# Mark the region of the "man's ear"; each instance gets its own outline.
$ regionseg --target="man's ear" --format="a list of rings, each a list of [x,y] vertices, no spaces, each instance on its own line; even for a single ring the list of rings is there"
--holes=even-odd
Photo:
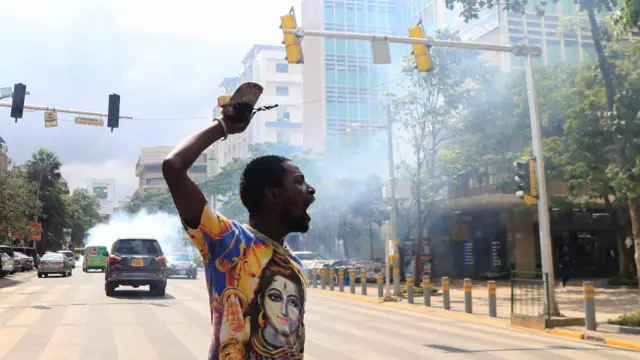
[[[265,190],[265,197],[267,202],[277,202],[280,196],[280,192],[279,189],[275,188],[269,188]]]

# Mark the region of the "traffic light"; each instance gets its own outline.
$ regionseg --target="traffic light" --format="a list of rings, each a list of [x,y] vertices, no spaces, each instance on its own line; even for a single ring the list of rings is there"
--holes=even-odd
[[[432,62],[430,54],[430,46],[423,44],[412,44],[412,55],[415,55],[416,67],[419,72],[429,72],[433,70]],[[424,30],[422,27],[422,20],[415,26],[409,29],[409,37],[419,39],[425,39],[425,35]]]
[[[297,30],[297,24],[293,6],[290,11],[288,15],[281,16],[281,23],[280,28],[283,29],[283,33],[284,39],[282,43],[285,45],[286,56],[285,59],[288,63],[293,64],[304,64],[303,57],[300,39],[297,35],[284,33],[284,30]]]
[[[515,180],[518,181],[518,190],[516,194],[520,199],[524,199],[526,204],[536,204],[537,192],[535,168],[535,158],[531,157],[521,157],[514,165],[516,172]]]
[[[116,94],[109,95],[108,118],[108,127],[111,128],[111,132],[113,132],[113,129],[119,127],[120,109],[120,95]]]
[[[26,95],[26,85],[22,84],[23,83],[19,83],[14,85],[12,97],[12,103],[10,116],[15,119],[16,124],[19,118],[20,120],[23,115],[25,99]]]

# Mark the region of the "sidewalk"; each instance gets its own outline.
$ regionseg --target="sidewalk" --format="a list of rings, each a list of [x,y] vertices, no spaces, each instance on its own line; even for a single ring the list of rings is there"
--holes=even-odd
[[[410,310],[424,311],[438,315],[453,316],[457,317],[462,316],[471,320],[499,326],[509,326],[511,314],[511,290],[509,280],[498,280],[496,293],[497,301],[497,318],[489,318],[488,313],[488,293],[485,281],[476,281],[473,285],[472,293],[473,305],[473,315],[464,314],[464,295],[462,280],[451,280],[450,291],[450,302],[451,310],[443,310],[441,286],[439,280],[431,285],[438,289],[438,293],[431,296],[431,308],[425,308],[423,295],[415,295],[413,305],[407,303],[405,294],[396,304]],[[601,281],[593,280],[596,287],[596,319],[598,323],[604,323],[623,314],[632,312],[640,306],[640,294],[637,289],[619,288],[600,288]],[[588,331],[583,327],[566,327],[548,331],[555,335],[607,343],[617,346],[640,350],[640,335],[615,333],[601,330],[593,331]],[[556,288],[556,297],[562,314],[567,317],[583,317],[583,304],[584,300],[582,286],[583,279],[570,281],[565,291],[561,288]],[[344,286],[344,295],[350,295],[345,297],[371,302],[377,302],[378,298],[377,284],[368,284],[366,297],[361,296],[361,284],[356,284],[355,294],[351,295],[349,285]],[[340,297],[339,287],[335,286],[333,293]],[[331,293],[328,287],[323,292]],[[317,291],[323,291],[318,284]]]
[[[18,272],[12,275],[6,275],[4,278],[0,279],[0,288],[3,288],[13,286],[32,278],[38,275],[36,269],[30,271],[24,272]]]

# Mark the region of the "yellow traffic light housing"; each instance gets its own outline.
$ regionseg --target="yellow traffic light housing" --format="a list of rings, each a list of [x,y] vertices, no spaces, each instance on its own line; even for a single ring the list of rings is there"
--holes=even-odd
[[[429,72],[433,70],[432,61],[431,59],[429,46],[425,44],[412,44],[412,53],[415,57],[416,67],[419,72]],[[417,25],[409,29],[409,37],[419,39],[425,39],[425,34],[420,21]]]
[[[297,24],[293,7],[292,7],[288,15],[281,16],[281,23],[280,27],[283,31],[283,35],[284,39],[282,43],[285,45],[286,57],[287,62],[291,64],[303,64],[303,56],[301,46],[300,38],[295,34],[290,34],[284,33],[284,30],[297,30]]]

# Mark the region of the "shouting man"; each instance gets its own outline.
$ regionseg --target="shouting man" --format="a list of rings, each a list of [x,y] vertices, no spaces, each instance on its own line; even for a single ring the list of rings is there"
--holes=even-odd
[[[239,186],[241,200],[249,214],[249,223],[244,225],[224,217],[207,204],[205,196],[187,174],[188,170],[207,148],[217,141],[223,141],[231,134],[241,133],[247,128],[254,113],[254,107],[263,89],[256,83],[244,83],[223,107],[222,116],[214,120],[211,126],[189,137],[172,150],[162,165],[163,174],[185,228],[204,260],[206,281],[209,294],[213,330],[209,359],[303,359],[305,332],[303,319],[306,296],[305,279],[301,263],[283,241],[290,232],[308,232],[310,220],[307,210],[314,200],[315,189],[307,183],[301,170],[287,158],[271,155],[253,159],[243,171]]]

